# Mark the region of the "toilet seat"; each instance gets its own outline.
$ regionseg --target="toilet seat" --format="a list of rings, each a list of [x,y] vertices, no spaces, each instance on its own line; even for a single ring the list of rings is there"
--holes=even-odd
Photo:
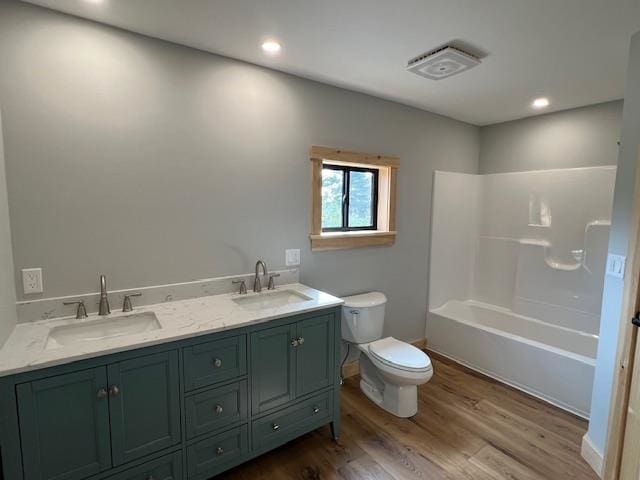
[[[368,345],[368,351],[375,360],[390,368],[407,372],[416,373],[423,373],[432,371],[432,367],[430,359],[424,352],[414,346],[391,337],[387,337],[373,342]]]

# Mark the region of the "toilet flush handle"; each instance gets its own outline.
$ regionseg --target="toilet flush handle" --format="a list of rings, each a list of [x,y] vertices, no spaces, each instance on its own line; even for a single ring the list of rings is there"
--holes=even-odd
[[[359,310],[350,310],[350,312],[353,317],[354,328],[355,327],[357,327],[358,320],[360,312]]]

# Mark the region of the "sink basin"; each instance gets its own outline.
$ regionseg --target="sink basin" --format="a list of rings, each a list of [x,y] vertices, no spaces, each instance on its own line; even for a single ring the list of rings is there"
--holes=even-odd
[[[283,306],[307,301],[312,300],[312,298],[293,290],[284,290],[280,291],[274,291],[243,297],[233,299],[233,301],[247,310],[256,311],[264,309],[274,308]]]
[[[52,329],[48,336],[45,348],[50,349],[75,344],[82,342],[101,340],[128,335],[138,334],[144,332],[156,330],[162,328],[156,316],[153,312],[144,312],[139,314],[125,315],[127,316],[101,318],[96,320],[90,320],[75,324],[56,327]]]

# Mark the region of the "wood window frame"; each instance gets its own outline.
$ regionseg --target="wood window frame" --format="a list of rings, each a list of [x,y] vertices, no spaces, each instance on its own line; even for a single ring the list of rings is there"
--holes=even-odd
[[[378,155],[319,146],[311,146],[309,154],[311,165],[311,227],[310,238],[312,251],[333,250],[377,246],[390,246],[395,243],[396,235],[396,206],[397,174],[399,166],[399,158],[394,156]],[[329,231],[322,232],[322,170],[324,164],[339,165],[378,170],[377,213],[377,228],[373,230]]]

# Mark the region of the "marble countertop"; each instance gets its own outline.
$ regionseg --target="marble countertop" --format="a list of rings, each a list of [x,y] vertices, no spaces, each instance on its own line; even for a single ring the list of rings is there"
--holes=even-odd
[[[161,326],[160,329],[124,336],[113,337],[100,340],[83,341],[70,345],[46,349],[47,340],[52,329],[60,326],[88,322],[102,318],[95,315],[83,320],[68,317],[18,324],[0,350],[0,377],[115,353],[257,324],[288,316],[341,305],[341,299],[298,283],[280,286],[274,291],[293,290],[307,296],[310,300],[253,311],[246,309],[232,300],[241,296],[237,293],[217,295],[164,303],[136,308],[133,313],[154,312]],[[244,299],[256,295],[269,295],[274,290],[242,295]],[[132,314],[118,312],[110,314],[109,319]]]

